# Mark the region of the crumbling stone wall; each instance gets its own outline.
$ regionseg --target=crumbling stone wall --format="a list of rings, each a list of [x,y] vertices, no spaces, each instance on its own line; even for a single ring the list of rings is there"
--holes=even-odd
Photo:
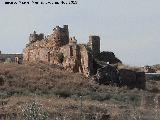
[[[0,54],[0,63],[9,62],[21,64],[23,60],[23,55],[21,54]]]

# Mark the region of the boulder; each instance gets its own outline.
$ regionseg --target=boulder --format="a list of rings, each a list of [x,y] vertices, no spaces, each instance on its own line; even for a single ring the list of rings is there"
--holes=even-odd
[[[102,67],[97,70],[97,73],[94,77],[93,75],[93,79],[96,83],[100,84],[109,85],[109,84],[111,85],[116,84],[118,86],[128,86],[130,88],[134,88],[145,89],[145,84],[146,82],[145,77],[145,73],[143,72],[139,72],[128,69],[119,69],[119,70],[115,67],[112,65],[109,64]]]

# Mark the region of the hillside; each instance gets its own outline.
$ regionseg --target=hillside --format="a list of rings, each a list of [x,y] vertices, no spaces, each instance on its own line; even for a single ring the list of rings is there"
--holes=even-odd
[[[91,114],[95,112],[98,114],[102,113],[106,114],[110,116],[112,120],[117,118],[118,116],[119,120],[127,119],[123,116],[129,117],[133,113],[135,109],[140,113],[145,111],[150,112],[150,110],[154,109],[155,104],[152,100],[160,93],[159,91],[160,81],[147,81],[147,86],[146,90],[130,89],[124,86],[125,87],[108,86],[95,84],[90,78],[87,78],[80,74],[77,74],[64,71],[61,67],[54,65],[45,64],[41,63],[29,63],[27,64],[0,64],[0,98],[1,96],[0,103],[0,119],[2,114],[9,114],[13,112],[18,113],[22,112],[20,108],[25,107],[25,103],[30,103],[35,100],[40,104],[42,104],[45,109],[50,113],[50,119],[54,119],[51,113],[57,112],[65,112],[65,114],[71,114],[70,111],[75,115],[72,116],[73,120],[74,120],[73,116],[76,117],[75,112],[80,114],[80,111]],[[150,107],[146,104],[151,103]],[[143,110],[139,109],[143,106]],[[144,98],[145,100],[144,105],[143,102]],[[82,106],[81,103],[81,98],[82,100]]]

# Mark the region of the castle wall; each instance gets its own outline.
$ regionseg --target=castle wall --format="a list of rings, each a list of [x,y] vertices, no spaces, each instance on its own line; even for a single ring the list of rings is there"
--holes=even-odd
[[[42,61],[47,63],[48,61],[49,63],[48,57],[48,53],[49,49],[45,48],[36,48],[32,49],[26,48],[25,50],[24,48],[23,55],[23,60],[26,61],[31,62],[35,62]]]
[[[73,45],[67,45],[61,48],[61,53],[65,54],[64,55],[63,67],[67,70],[70,71],[82,73],[86,76],[89,76],[90,74],[90,70],[91,72],[90,68],[92,68],[91,65],[92,65],[90,60],[92,59],[88,52],[87,47],[86,45],[74,44],[76,45],[71,44]]]
[[[5,61],[10,60],[10,62],[18,63],[22,63],[23,57],[23,55],[21,54],[0,54],[0,62],[7,62]]]
[[[80,52],[81,60],[80,58],[81,62],[80,60],[81,65],[80,69],[81,67],[81,71],[84,75],[89,76],[90,75],[93,68],[91,67],[93,67],[92,62],[93,64],[93,59],[88,50],[86,45],[80,45]]]
[[[67,45],[60,48],[60,50],[55,51],[54,49],[40,48],[29,49],[29,48],[24,49],[23,55],[24,61],[32,62],[36,62],[41,61],[47,63],[62,65],[67,71],[76,72],[82,73],[87,76],[90,75],[90,63],[89,59],[91,59],[88,52],[87,47],[84,45],[80,45],[74,44],[76,45]],[[61,55],[63,55],[63,61],[60,60]]]

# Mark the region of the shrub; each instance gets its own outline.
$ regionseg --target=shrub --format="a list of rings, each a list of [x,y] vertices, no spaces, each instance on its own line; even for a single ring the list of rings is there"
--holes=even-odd
[[[71,96],[73,94],[68,90],[59,89],[59,90],[54,91],[55,95],[59,96],[60,97],[66,98]]]
[[[102,93],[92,92],[90,95],[91,99],[94,100],[102,101],[109,100],[111,98],[110,94]]]
[[[48,116],[48,112],[43,108],[41,108],[43,107],[34,101],[31,103],[26,105],[24,109],[22,109],[22,116],[23,120],[47,120]]]
[[[0,75],[0,86],[3,86],[5,82],[5,80],[4,76]]]
[[[6,91],[1,91],[0,94],[0,99],[4,99],[8,97],[9,97],[9,96]]]
[[[140,96],[136,95],[132,95],[134,96],[130,96],[129,99],[129,100],[133,106],[137,106],[140,105],[140,100],[141,102]]]

